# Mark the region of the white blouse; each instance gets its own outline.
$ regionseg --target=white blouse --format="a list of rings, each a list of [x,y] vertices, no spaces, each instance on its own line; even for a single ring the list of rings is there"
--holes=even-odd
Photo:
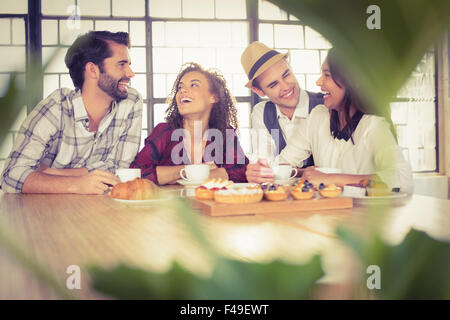
[[[304,160],[312,154],[314,158],[315,166],[341,169],[343,174],[359,174],[363,175],[376,174],[391,188],[401,188],[402,192],[412,192],[413,186],[411,168],[409,164],[403,157],[402,152],[389,128],[389,123],[382,117],[364,114],[352,136],[354,141],[334,138],[330,132],[330,113],[327,107],[320,105],[313,109],[308,118],[307,125],[296,128],[295,139],[287,145],[276,159],[281,162],[287,162],[294,166],[301,166]]]

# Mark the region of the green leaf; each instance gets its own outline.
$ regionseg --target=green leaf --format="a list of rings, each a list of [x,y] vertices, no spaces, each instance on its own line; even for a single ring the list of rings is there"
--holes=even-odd
[[[430,49],[434,42],[440,39],[450,24],[450,1],[446,0],[347,0],[343,1],[327,0],[268,0],[297,17],[304,23],[313,28],[329,40],[336,49],[342,63],[348,71],[352,79],[356,79],[362,96],[368,107],[381,113],[386,113],[388,104],[408,78],[426,51]],[[381,13],[381,29],[368,30],[366,23],[371,14],[365,12],[370,5],[378,5]]]
[[[320,258],[316,255],[306,265],[291,265],[278,261],[266,264],[250,263],[225,259],[219,259],[211,278],[201,278],[185,270],[175,262],[167,273],[156,273],[124,265],[120,265],[112,270],[105,270],[93,265],[88,269],[93,280],[93,287],[100,292],[121,299],[217,299],[221,300],[238,299],[304,299],[310,297],[313,288],[317,280],[324,274],[320,264]]]
[[[436,240],[432,238],[426,233],[412,229],[398,246],[391,246],[382,241],[377,234],[364,240],[344,228],[338,228],[337,233],[339,238],[354,249],[361,258],[364,268],[362,277],[363,281],[369,276],[365,273],[367,266],[376,265],[381,269],[381,289],[374,292],[382,299],[450,299],[450,243]]]

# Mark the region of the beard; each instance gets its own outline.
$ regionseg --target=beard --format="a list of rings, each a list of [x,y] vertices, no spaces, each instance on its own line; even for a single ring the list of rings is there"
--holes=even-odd
[[[116,101],[119,101],[127,98],[128,94],[127,91],[123,91],[119,89],[119,82],[123,80],[130,80],[127,78],[122,78],[118,80],[117,80],[106,72],[101,72],[100,75],[98,83],[98,87]]]

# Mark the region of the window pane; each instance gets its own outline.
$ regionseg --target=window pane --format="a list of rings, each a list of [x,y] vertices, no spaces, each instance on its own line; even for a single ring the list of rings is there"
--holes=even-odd
[[[11,19],[7,19],[0,19],[0,30],[2,30],[2,32],[0,34],[0,44],[11,44]]]
[[[145,0],[125,0],[127,1],[119,0],[112,0],[112,12],[113,16],[118,16],[122,17],[126,16],[137,17],[141,17],[145,16]]]
[[[166,82],[166,76],[163,74],[153,74],[153,96],[156,98],[163,98],[167,97],[168,93],[166,87],[167,89]]]
[[[79,28],[73,26],[73,22],[66,20],[60,20],[60,43],[66,45],[72,45],[72,44],[78,36],[84,34],[93,29],[93,20],[81,20],[76,22],[77,25],[79,22]]]
[[[204,47],[231,47],[231,24],[224,22],[206,22],[201,24],[200,31],[200,45]]]
[[[319,52],[314,50],[291,50],[290,55],[291,64],[295,73],[302,73],[319,74],[320,72],[319,56]]]
[[[132,63],[131,67],[134,72],[146,72],[146,49],[144,48],[140,48],[132,47],[130,50],[130,56]]]
[[[223,72],[227,71],[229,73],[242,73],[243,71],[240,61],[241,55],[244,49],[242,48],[218,48],[217,51],[217,68]]]
[[[142,121],[141,126],[142,124],[142,129],[147,129],[148,127],[147,120],[148,112],[148,108],[146,103],[144,103],[142,109]]]
[[[142,95],[143,99],[146,99],[147,97],[147,84],[146,75],[144,74],[136,74],[131,80],[131,86],[134,88]]]
[[[166,46],[171,47],[197,46],[199,45],[199,39],[200,35],[199,30],[199,23],[195,22],[167,22],[165,26],[166,42]]]
[[[28,1],[26,0],[15,0],[13,1],[2,1],[1,5],[0,6],[0,14],[26,14],[28,11]]]
[[[183,51],[183,63],[190,62],[194,62],[199,64],[206,69],[213,68],[215,65],[215,49],[213,48],[184,48]]]
[[[72,80],[69,74],[61,74],[60,77],[61,88],[65,88],[74,89],[73,81]]]
[[[232,32],[231,30],[232,41],[231,45],[234,47],[240,47],[244,48],[248,45],[249,33],[249,24],[246,22],[233,22],[232,21],[231,26]]]
[[[237,115],[239,126],[239,128],[250,127],[250,104],[248,103],[237,103],[236,105],[237,111]]]
[[[274,30],[275,48],[304,48],[303,30],[303,26],[291,25],[274,25]]]
[[[65,55],[67,51],[67,48],[55,48],[43,47],[42,50],[43,59],[43,63],[45,64],[50,60],[48,59],[54,55],[56,50],[58,50],[55,57],[53,59],[49,64],[45,70],[46,73],[63,73],[68,72],[68,70],[65,64],[64,59]]]
[[[128,21],[106,20],[96,20],[95,23],[95,30],[100,30],[98,31],[106,30],[112,32],[128,32]]]
[[[177,18],[181,17],[181,0],[149,0],[149,15],[153,17],[172,18]]]
[[[166,42],[165,41],[165,22],[153,22],[152,25],[152,43],[153,47],[164,46],[165,46]]]
[[[94,0],[96,1],[88,0],[77,0],[77,3],[81,11],[81,15],[94,16],[110,16],[111,12],[110,4],[110,0]]]
[[[153,71],[156,73],[178,73],[181,66],[182,58],[182,54],[181,49],[177,48],[153,48]]]
[[[165,122],[164,117],[165,119],[165,112],[168,106],[167,104],[154,104],[153,106],[154,124],[154,128],[158,123]]]
[[[214,0],[182,0],[182,6],[183,10],[182,14],[184,18],[214,18]]]
[[[0,47],[0,55],[2,58],[2,62],[0,65],[0,72],[15,72],[13,71],[21,72],[25,72],[25,66],[26,62],[25,57],[26,59],[25,47]]]
[[[245,87],[245,85],[248,81],[248,79],[245,74],[242,72],[237,74],[233,74],[233,80],[232,84],[228,83],[227,82],[228,87],[231,91],[232,96],[247,96],[251,95],[249,89]]]
[[[271,24],[259,24],[259,41],[263,42],[263,43],[272,48],[274,47],[273,36],[273,25]]]
[[[131,45],[134,46],[145,46],[146,44],[146,33],[145,22],[141,21],[131,21],[130,24],[130,37]]]
[[[58,21],[56,20],[42,20],[42,44],[45,45],[54,45],[58,44]]]
[[[59,75],[55,74],[56,75],[44,75],[43,88],[43,97],[45,98],[50,95],[53,91],[59,88]]]
[[[260,19],[273,20],[287,20],[287,13],[279,8],[279,7],[267,1],[263,0],[259,0],[259,10],[258,14]]]
[[[300,87],[304,89],[306,88],[306,84],[305,75],[303,74],[295,74],[295,76],[298,82]]]
[[[320,87],[316,85],[317,78],[318,80],[320,76],[320,74],[313,74],[311,75],[306,75],[306,85],[305,89],[309,91],[316,92],[321,92],[321,91]]]
[[[14,45],[25,45],[26,40],[25,39],[25,21],[22,19],[12,19],[12,31],[13,29],[12,37],[12,41]]]
[[[320,34],[313,29],[309,27],[305,26],[305,44],[306,48],[315,49],[327,49],[331,48],[331,44]]]
[[[246,0],[215,0],[215,6],[216,18],[223,19],[244,19],[247,17],[246,6]]]
[[[9,83],[10,79],[10,75],[8,74],[0,74],[0,97],[4,97],[8,88]]]
[[[46,15],[63,15],[61,16],[73,15],[75,12],[74,8],[75,4],[75,0],[41,0],[41,9],[43,14]]]

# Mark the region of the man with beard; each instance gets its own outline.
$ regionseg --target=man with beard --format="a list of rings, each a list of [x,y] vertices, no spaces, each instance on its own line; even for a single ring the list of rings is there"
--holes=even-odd
[[[56,90],[36,106],[24,122],[16,138],[14,146],[5,164],[5,168],[1,177],[1,186],[4,192],[102,194],[111,186],[121,182],[114,174],[117,168],[127,168],[137,153],[140,143],[142,108],[142,99],[137,91],[129,87],[130,81],[134,74],[130,67],[131,62],[128,50],[130,45],[128,32],[91,31],[77,38],[64,57],[76,90],[64,88]]]

